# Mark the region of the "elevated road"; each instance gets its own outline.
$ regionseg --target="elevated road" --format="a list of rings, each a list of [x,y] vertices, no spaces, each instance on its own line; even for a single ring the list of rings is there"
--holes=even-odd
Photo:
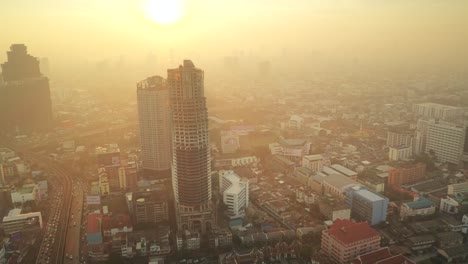
[[[61,165],[40,155],[30,152],[24,152],[24,156],[28,159],[40,165],[46,169],[46,171],[53,175],[49,180],[55,180],[62,183],[62,198],[55,201],[60,208],[61,208],[57,227],[56,228],[54,243],[47,246],[47,240],[43,240],[39,254],[39,255],[36,261],[37,264],[48,263],[52,263],[59,264],[64,263],[65,257],[65,250],[68,228],[72,198],[72,182],[70,173]],[[44,236],[47,237],[49,230],[47,229]],[[46,251],[47,248],[48,254],[40,254]]]

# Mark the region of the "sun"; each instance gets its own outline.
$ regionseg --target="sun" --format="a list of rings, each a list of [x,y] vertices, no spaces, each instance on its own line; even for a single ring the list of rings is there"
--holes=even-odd
[[[185,12],[184,7],[184,0],[147,0],[144,5],[144,10],[147,18],[154,22],[158,24],[165,25],[170,25],[175,23],[179,21],[183,17]]]

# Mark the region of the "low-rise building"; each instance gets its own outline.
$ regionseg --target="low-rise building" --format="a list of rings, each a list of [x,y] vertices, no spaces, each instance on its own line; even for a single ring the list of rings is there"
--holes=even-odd
[[[307,155],[303,157],[302,162],[302,166],[308,168],[314,172],[317,172],[322,171],[323,167],[327,163],[324,158],[323,155],[319,154],[315,155]]]
[[[311,190],[310,188],[306,187],[300,187],[295,189],[296,199],[297,202],[310,206],[310,205],[315,204],[319,201],[319,194]]]
[[[452,184],[448,185],[447,194],[452,195],[456,195],[460,193],[467,193],[468,191],[468,182],[462,182],[464,183]]]
[[[451,247],[463,244],[463,238],[464,238],[462,234],[458,232],[448,231],[450,232],[446,232],[436,233],[435,236],[437,240],[438,247],[443,248]]]
[[[341,174],[333,174],[325,177],[323,177],[322,184],[323,194],[327,194],[341,198],[344,198],[346,189],[347,189],[354,186],[360,186],[360,184],[352,179],[348,177]]]
[[[429,200],[423,197],[415,201],[410,202],[402,203],[400,207],[400,218],[401,220],[405,220],[409,218],[421,216],[427,216],[432,215],[436,212],[436,208],[434,204]]]
[[[314,172],[310,169],[307,167],[300,167],[296,168],[293,174],[294,178],[302,184],[306,186],[308,186],[312,176],[313,176]]]
[[[232,244],[232,233],[227,229],[215,229],[210,232],[209,237],[209,242],[210,248],[223,248],[230,247]]]
[[[368,253],[361,255],[360,255],[351,263],[354,264],[415,264],[415,263],[404,256],[402,255],[393,255],[390,251],[388,247],[384,247]]]
[[[407,239],[406,244],[410,249],[414,251],[418,251],[425,250],[430,248],[435,244],[436,240],[434,236],[432,235],[420,235],[418,236],[414,236]]]
[[[201,237],[199,233],[197,232],[190,232],[186,230],[185,231],[185,248],[188,250],[196,250],[200,249]]]
[[[22,213],[22,209],[15,208],[10,211],[7,216],[3,217],[2,227],[4,231],[7,235],[20,231],[22,232],[26,232],[34,230],[42,229],[43,225],[41,212]]]
[[[347,168],[339,164],[332,164],[330,167],[336,171],[340,172],[339,173],[351,178],[355,180],[357,179],[357,177],[358,173]]]
[[[347,220],[349,220],[351,216],[351,209],[348,204],[347,206],[344,202],[345,201],[336,200],[333,198],[330,197],[323,199],[318,203],[320,212],[325,218],[329,220],[334,221],[338,219]]]
[[[361,222],[357,223],[349,220],[335,220],[329,229],[322,231],[321,251],[333,261],[340,263],[349,263],[358,256],[363,254],[377,250],[380,246],[381,237],[377,231],[370,227],[367,222]]]
[[[303,139],[284,139],[277,143],[271,143],[269,146],[272,155],[279,155],[285,157],[298,164],[302,162],[302,158],[307,155],[309,155],[310,150],[311,146],[311,142]]]
[[[11,192],[11,196],[13,204],[14,203],[22,203],[30,201],[38,202],[41,199],[39,186],[37,184],[31,183],[33,184],[26,184],[22,186],[22,187]]]

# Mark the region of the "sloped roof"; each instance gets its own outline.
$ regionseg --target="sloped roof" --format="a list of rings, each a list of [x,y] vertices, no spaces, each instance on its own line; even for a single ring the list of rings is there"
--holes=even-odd
[[[348,244],[356,242],[374,237],[380,237],[379,233],[375,230],[369,226],[368,222],[358,222],[356,223],[349,220],[345,220],[337,219],[333,223],[328,230],[324,231],[329,233],[330,236],[344,244]]]

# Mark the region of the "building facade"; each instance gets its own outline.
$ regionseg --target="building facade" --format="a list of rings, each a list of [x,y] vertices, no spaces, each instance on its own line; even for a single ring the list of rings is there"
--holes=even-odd
[[[413,154],[413,147],[411,146],[400,146],[398,147],[389,147],[389,161],[393,161],[406,160],[412,158]]]
[[[452,195],[456,195],[460,193],[464,193],[468,192],[468,182],[462,182],[464,183],[452,184],[448,185],[447,194]]]
[[[409,183],[416,182],[425,178],[426,176],[426,165],[423,163],[412,164],[410,163],[402,163],[394,166],[388,173],[388,184],[398,186],[403,185]]]
[[[134,220],[136,224],[147,224],[151,225],[158,224],[165,222],[167,223],[169,219],[169,202],[166,195],[159,190],[146,190],[144,191],[134,192],[132,195],[132,201],[133,205],[132,207]]]
[[[327,255],[334,263],[349,263],[358,256],[375,250],[380,248],[380,244],[381,238],[378,232],[371,228],[367,222],[353,222],[349,220],[340,220],[338,219],[333,222],[329,229],[322,231],[321,249],[325,255]]]
[[[314,172],[319,172],[323,170],[324,165],[327,165],[325,161],[323,156],[319,154],[315,155],[307,155],[303,157],[302,162],[302,166],[310,169]]]
[[[141,151],[142,168],[155,174],[154,178],[166,178],[170,177],[171,159],[171,136],[170,115],[169,92],[165,79],[159,76],[153,76],[144,80],[137,84],[138,116],[139,120]]]
[[[458,107],[445,105],[434,103],[422,103],[413,105],[413,112],[418,115],[424,117],[438,119],[448,120],[455,119],[461,117],[463,113],[462,109]]]
[[[227,210],[228,216],[232,219],[237,218],[241,218],[245,216],[246,210],[249,204],[249,196],[248,181],[241,180],[239,176],[232,171],[226,171],[220,173],[220,191],[223,197],[223,203],[227,206]]]
[[[465,140],[466,127],[452,124],[435,120],[429,124],[427,132],[426,145],[425,151],[428,153],[432,153],[433,152],[439,162],[447,162],[452,163],[457,165],[461,163],[463,156]]]
[[[389,199],[383,196],[376,193],[370,191],[362,187],[356,187],[352,187],[347,190],[347,195],[346,200],[351,208],[351,213],[353,218],[362,221],[366,221],[372,225],[376,225],[386,220],[388,203],[389,203]]]
[[[389,147],[411,146],[414,144],[415,135],[414,131],[388,131],[387,134],[387,141],[386,145]]]
[[[172,177],[178,227],[179,231],[187,230],[205,232],[211,229],[215,223],[213,207],[211,200],[211,170],[210,147],[208,135],[208,116],[204,91],[204,71],[195,67],[191,60],[186,60],[179,68],[168,70],[167,84],[169,88],[170,94],[172,129]]]
[[[34,132],[44,132],[48,131],[52,128],[53,124],[52,106],[50,94],[49,82],[48,78],[42,75],[40,71],[38,59],[32,56],[27,53],[27,47],[23,44],[12,44],[7,54],[8,61],[1,65],[2,71],[3,83],[0,82],[0,130],[7,133],[17,133],[26,134]]]
[[[405,220],[412,217],[423,216],[427,216],[432,215],[436,212],[436,208],[434,204],[429,200],[425,198],[420,198],[419,200],[411,202],[402,203],[400,207],[400,218],[401,220]]]

